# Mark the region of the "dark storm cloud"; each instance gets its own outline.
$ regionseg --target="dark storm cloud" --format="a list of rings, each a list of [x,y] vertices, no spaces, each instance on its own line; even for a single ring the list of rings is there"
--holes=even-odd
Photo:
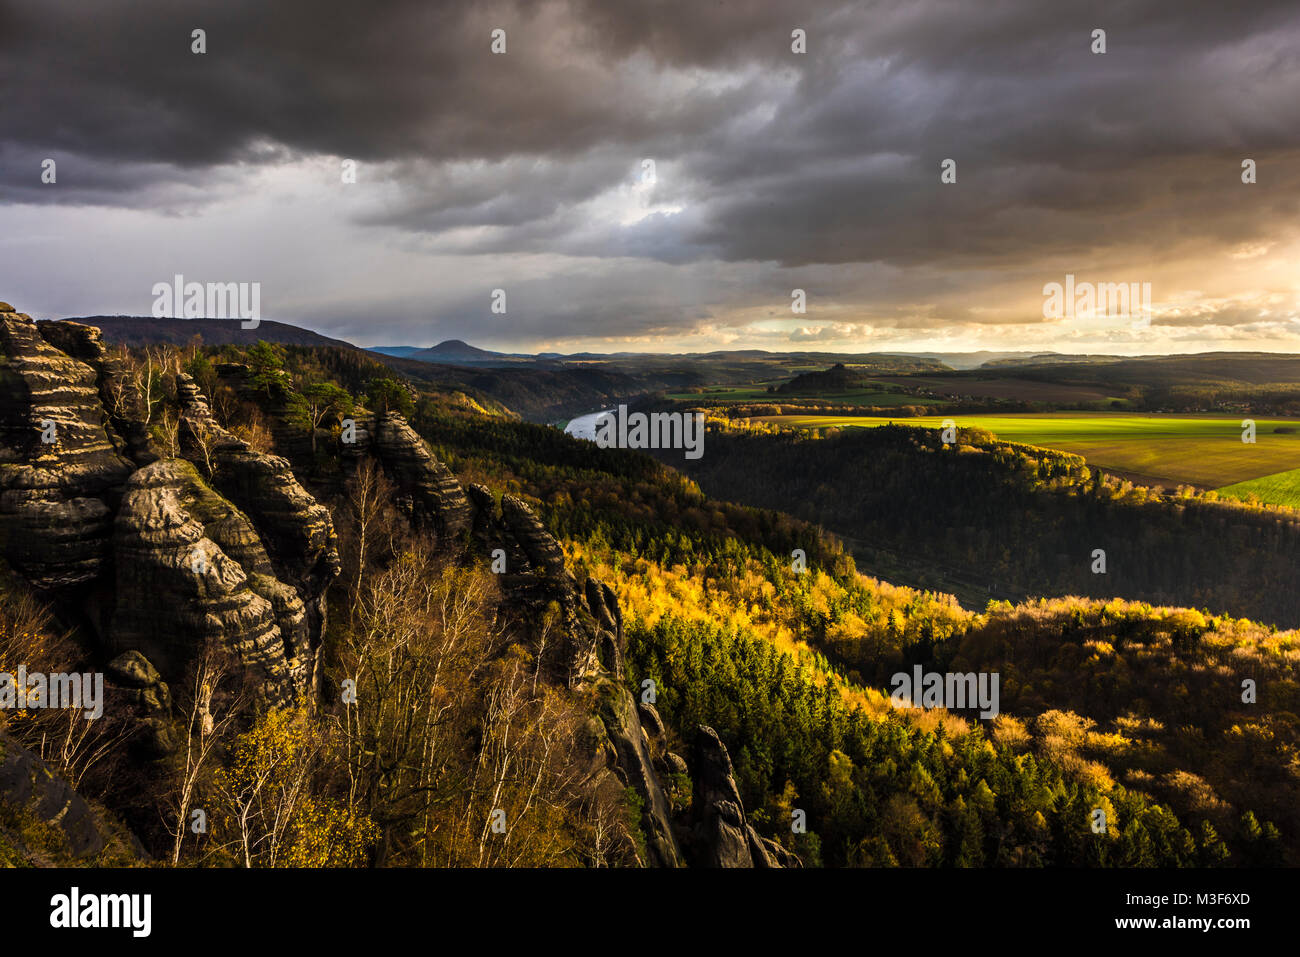
[[[774,258],[784,263],[873,261],[990,263],[1024,254],[1083,252],[1101,245],[1148,243],[1154,248],[1207,228],[1237,238],[1265,232],[1293,206],[1300,174],[1300,70],[1295,55],[1300,23],[1295,7],[1254,10],[1178,3],[1138,24],[1126,6],[1076,19],[1059,4],[909,4],[907,11],[943,9],[949,19],[905,14],[884,17],[860,36],[855,58],[838,62],[829,82],[785,100],[769,135],[754,138],[743,150],[710,150],[695,169],[710,182],[727,186],[694,242],[725,243],[733,258]],[[1238,165],[1247,155],[1269,169],[1266,195],[1243,197]],[[1094,56],[1087,46],[1092,25],[1108,27],[1108,53]],[[950,156],[959,164],[957,185],[939,186],[939,163]],[[1123,234],[1115,230],[1117,214],[1126,222]]]
[[[318,0],[239,0],[183,5],[155,0],[86,4],[56,0],[6,0],[0,37],[0,136],[32,157],[64,152],[98,163],[171,164],[183,168],[256,160],[262,143],[282,144],[294,151],[349,156],[363,161],[493,159],[516,155],[575,156],[600,142],[636,143],[664,132],[679,137],[706,130],[733,107],[728,93],[675,101],[616,77],[587,44],[591,30],[557,4],[458,2],[323,3]],[[509,53],[497,58],[488,53],[490,30],[499,26],[508,29]],[[207,30],[207,54],[191,54],[190,32],[197,27]],[[10,168],[6,180],[16,189],[28,186],[27,172]],[[569,48],[588,50],[581,62],[558,57]]]
[[[1197,0],[1171,3],[914,0],[905,3],[599,2],[595,0],[338,3],[315,0],[222,0],[218,2],[3,0],[0,15],[0,201],[116,204],[171,209],[220,192],[235,171],[320,155],[351,157],[394,190],[353,215],[359,223],[441,237],[463,252],[765,262],[795,266],[868,262],[986,267],[1110,251],[1133,257],[1176,245],[1248,242],[1294,214],[1300,178],[1300,11],[1292,0],[1241,5]],[[591,207],[626,184],[643,156],[657,158],[662,179],[646,199],[681,211],[653,211],[635,224],[600,225]],[[1243,196],[1239,163],[1247,155],[1260,162],[1260,188]],[[38,165],[44,156],[59,159],[60,189],[41,188]],[[959,163],[956,186],[939,185],[939,163],[950,156]],[[506,28],[510,52],[492,57],[488,33]],[[789,52],[793,27],[808,30],[808,54]],[[1089,52],[1092,28],[1107,29],[1107,54]],[[208,54],[190,53],[190,31],[207,30]]]

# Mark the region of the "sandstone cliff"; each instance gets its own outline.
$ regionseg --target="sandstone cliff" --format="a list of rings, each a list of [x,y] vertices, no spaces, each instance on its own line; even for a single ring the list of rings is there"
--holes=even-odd
[[[433,531],[442,541],[449,542],[473,525],[474,512],[464,490],[449,469],[433,455],[423,440],[400,413],[390,411],[376,415],[360,414],[356,417],[357,440],[345,453],[352,457],[366,453],[375,456],[399,491],[399,504],[417,527]]]
[[[111,426],[109,437],[137,466],[151,463],[161,457],[153,445],[139,404],[126,382],[126,376],[119,360],[110,355],[98,328],[71,321],[41,321],[36,324],[40,334],[51,345],[87,365],[95,372],[99,396]]]
[[[765,868],[801,866],[798,858],[773,841],[760,836],[749,823],[735,782],[733,769],[727,749],[712,728],[701,725],[697,730],[693,746],[695,766],[694,821],[692,848],[693,863],[705,867],[754,867]]]
[[[44,341],[30,317],[7,308],[0,312],[0,552],[39,589],[56,589],[88,582],[102,574],[108,561],[114,504],[133,466],[110,440],[94,370]]]
[[[250,520],[202,482],[194,466],[181,460],[167,460],[145,467],[132,475],[116,521],[114,543],[117,570],[115,611],[109,636],[113,654],[138,649],[164,676],[179,677],[209,642],[234,653],[243,668],[254,697],[268,704],[284,703],[307,689],[314,668],[312,644],[303,605],[293,588],[274,578],[269,559]]]
[[[591,691],[597,704],[588,745],[600,766],[593,785],[600,786],[602,776],[612,776],[621,787],[634,789],[643,805],[640,827],[651,866],[678,867],[685,863],[676,840],[669,803],[655,769],[648,736],[641,723],[636,703],[622,680],[624,646],[622,616],[611,588],[592,578],[579,583],[567,567],[562,549],[525,502],[513,495],[502,495],[500,511],[487,487],[471,485],[468,500],[473,503],[471,523],[476,544],[490,554],[499,549],[506,557],[500,581],[512,610],[521,622],[541,622],[550,607],[559,609],[559,637],[538,650],[544,669],[567,687]]]
[[[68,623],[84,628],[102,660],[137,651],[170,682],[176,682],[209,641],[238,661],[253,700],[277,704],[314,689],[327,586],[340,568],[330,513],[302,488],[285,459],[258,453],[215,423],[199,391],[184,374],[178,377],[184,459],[160,459],[118,362],[105,349],[96,328],[69,322],[35,322],[4,304],[0,316],[0,553],[32,585],[58,598]]]

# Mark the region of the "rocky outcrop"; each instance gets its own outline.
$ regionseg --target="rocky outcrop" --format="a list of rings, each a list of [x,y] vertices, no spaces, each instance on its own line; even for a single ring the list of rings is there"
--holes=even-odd
[[[641,724],[651,738],[663,737],[666,730],[662,719],[654,705],[647,702],[640,702],[638,706],[638,713]]]
[[[0,842],[11,847],[27,863],[46,864],[59,862],[62,857],[84,859],[104,852],[109,839],[104,823],[81,796],[61,777],[54,773],[37,755],[16,743],[12,738],[0,732],[0,804],[9,820],[0,821]],[[39,832],[41,828],[53,831],[56,846],[50,847],[48,837],[41,841],[44,847],[28,846],[22,833],[29,829]],[[11,867],[16,862],[6,861]]]
[[[0,552],[38,588],[57,589],[88,582],[100,575],[108,561],[114,501],[133,466],[110,440],[94,370],[46,342],[31,319],[10,309],[0,313]]]
[[[499,577],[513,615],[525,625],[544,620],[548,610],[559,610],[558,637],[550,639],[542,665],[553,679],[571,688],[591,691],[597,703],[592,750],[604,764],[604,772],[616,778],[622,788],[633,788],[642,802],[641,832],[651,866],[680,867],[684,861],[673,830],[671,809],[655,769],[655,759],[634,698],[622,680],[625,648],[622,615],[611,587],[593,578],[579,582],[567,567],[562,548],[524,501],[510,494],[503,495],[499,515],[491,492],[482,486],[471,486],[469,496],[475,505],[473,540],[488,551],[499,548],[507,554],[507,570]]]
[[[172,705],[170,688],[150,661],[136,649],[117,656],[106,668],[106,697],[109,708],[131,726],[132,746],[147,760],[162,758],[174,749],[168,718]]]
[[[161,457],[150,437],[141,406],[126,381],[126,374],[119,359],[112,356],[105,345],[99,328],[68,320],[37,322],[37,330],[48,343],[70,356],[88,365],[96,374],[98,393],[112,427],[108,435],[124,454],[138,466],[149,464]]]
[[[801,866],[797,858],[774,841],[761,837],[748,822],[734,776],[733,768],[726,746],[711,727],[700,725],[697,730],[693,745],[694,764],[694,787],[692,863],[702,867],[745,868],[751,867],[768,868]]]
[[[418,527],[432,530],[443,540],[454,538],[472,526],[473,511],[463,489],[448,468],[433,455],[423,440],[399,413],[390,411],[371,418],[362,416],[357,419],[358,433],[366,435],[371,450],[400,491],[400,503]]]
[[[624,670],[623,617],[616,597],[609,585],[590,577],[584,585],[585,600],[597,627],[597,652],[600,659],[611,674],[622,677]]]
[[[500,513],[496,510],[494,497],[483,487],[470,489],[477,508],[473,521],[473,538],[496,562],[504,551],[504,570],[495,565],[503,591],[521,623],[539,623],[553,606],[560,611],[560,639],[551,641],[543,665],[554,677],[571,688],[591,683],[602,672],[618,674],[611,666],[619,654],[615,648],[609,662],[602,660],[601,647],[610,643],[610,634],[597,623],[584,591],[567,567],[562,550],[526,503],[511,494],[503,495]],[[603,613],[607,621],[613,621],[607,610]]]
[[[317,648],[324,621],[324,591],[339,568],[331,515],[299,485],[286,460],[258,453],[214,422],[206,402],[187,375],[177,376],[185,450],[212,470],[213,483],[204,480],[189,461],[158,458],[120,363],[107,352],[96,328],[73,322],[35,322],[7,307],[0,316],[0,554],[31,583],[46,590],[83,586],[76,600],[108,656],[142,653],[170,680],[177,680],[209,641],[228,651],[249,682],[253,699],[278,704],[314,686]],[[145,722],[160,719],[170,705],[161,677],[155,685],[127,688],[126,696]]]
[[[471,538],[481,552],[486,554],[492,546],[495,528],[496,505],[494,496],[490,489],[480,484],[470,484],[465,487],[473,512]]]
[[[341,568],[331,513],[300,485],[287,459],[258,452],[215,422],[205,397],[187,374],[178,375],[177,392],[181,406],[182,443],[189,457],[210,470],[210,484],[250,518],[259,550],[251,564],[240,561],[249,574],[249,588],[272,603],[287,651],[295,689],[316,687],[316,650],[326,623],[326,590]]]
[[[182,431],[191,460],[211,460],[213,486],[254,519],[270,554],[288,578],[315,591],[339,573],[337,541],[329,511],[300,485],[287,459],[254,451],[243,441],[220,426],[213,417],[204,396],[187,374],[178,375],[177,393],[182,407]]]
[[[695,765],[695,834],[699,863],[708,867],[754,867],[741,798],[734,780],[733,770],[727,750],[711,727],[701,726],[697,732],[693,748]]]
[[[270,561],[250,520],[204,483],[191,463],[168,459],[143,468],[131,476],[115,523],[116,605],[109,636],[114,652],[141,651],[164,675],[181,676],[209,642],[229,652],[240,665],[253,698],[267,704],[282,704],[308,688],[315,669],[314,652],[302,602],[294,590],[272,576]]]
[[[499,577],[507,609],[523,627],[535,629],[551,610],[559,609],[546,643],[536,642],[542,670],[553,680],[570,688],[592,690],[598,703],[590,745],[597,766],[593,780],[612,776],[621,788],[633,787],[642,800],[643,814],[640,826],[650,865],[681,866],[682,856],[673,831],[670,805],[657,777],[655,759],[633,697],[621,682],[623,667],[623,619],[614,593],[606,584],[592,579],[580,583],[568,569],[562,548],[523,500],[511,494],[502,495],[499,508],[491,490],[481,485],[462,486],[400,414],[390,412],[374,416],[359,410],[353,417],[350,441],[339,441],[340,460],[349,473],[370,458],[379,463],[396,488],[396,502],[415,527],[430,531],[458,552],[462,532],[482,557],[505,552],[505,569]],[[230,490],[232,500],[240,501],[236,490]],[[187,410],[187,417],[196,418],[199,412]]]
[[[569,570],[561,547],[522,498],[509,494],[502,495],[499,509],[492,491],[480,484],[463,488],[401,416],[391,413],[374,418],[359,414],[355,421],[355,441],[341,446],[342,460],[353,467],[372,454],[398,487],[400,499],[415,525],[431,528],[444,539],[467,530],[476,551],[495,560],[504,552],[505,566],[499,577],[508,610],[524,628],[535,628],[557,609],[548,642],[537,645],[541,668],[558,684],[591,691],[598,703],[589,744],[598,767],[593,776],[597,788],[602,777],[613,777],[621,788],[633,788],[641,799],[643,814],[639,824],[650,865],[675,867],[684,863],[673,830],[671,808],[656,773],[654,756],[635,701],[622,681],[624,653],[623,618],[616,598],[609,586],[592,578],[580,583]]]
[[[689,774],[689,767],[684,759],[674,752],[669,751],[665,751],[662,756],[662,770],[665,775],[672,775],[676,774],[685,775]]]
[[[632,787],[641,799],[643,810],[640,826],[651,865],[663,867],[676,867],[685,864],[674,832],[671,809],[655,770],[649,742],[637,715],[637,708],[631,693],[621,684],[604,677],[597,688],[600,704],[597,715],[601,722],[613,760],[610,769],[624,785]]]
[[[524,567],[520,571],[536,570],[547,576],[563,577],[568,575],[562,549],[526,504],[516,496],[506,494],[501,498],[502,519],[510,537],[519,547],[525,559]]]

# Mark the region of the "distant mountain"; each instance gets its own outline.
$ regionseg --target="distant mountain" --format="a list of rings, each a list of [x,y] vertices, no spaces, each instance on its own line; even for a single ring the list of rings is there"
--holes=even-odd
[[[409,353],[407,357],[421,361],[455,364],[479,364],[501,362],[511,363],[532,357],[514,356],[482,349],[470,345],[461,340],[455,339],[444,341],[432,347]]]
[[[396,358],[433,363],[475,366],[494,365],[511,365],[530,362],[545,362],[552,359],[559,358],[558,354],[539,354],[535,356],[523,354],[508,354],[481,349],[458,339],[444,341],[432,347],[406,346],[370,346],[369,351]]]
[[[254,344],[259,340],[280,344],[357,349],[352,343],[323,336],[315,332],[285,323],[263,320],[253,329],[243,329],[238,319],[187,319],[117,316],[91,316],[87,317],[66,317],[71,321],[99,327],[106,342],[134,347],[156,343],[185,344],[198,335],[205,345]]]

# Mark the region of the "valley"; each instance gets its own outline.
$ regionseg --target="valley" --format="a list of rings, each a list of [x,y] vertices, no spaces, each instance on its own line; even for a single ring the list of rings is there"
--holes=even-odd
[[[11,438],[35,419],[60,423],[53,446],[12,444],[0,500],[0,664],[20,656],[46,674],[100,661],[108,672],[98,750],[59,755],[44,745],[63,713],[0,715],[0,735],[31,764],[72,776],[93,800],[75,819],[88,834],[45,837],[0,813],[0,852],[132,861],[126,828],[153,854],[180,865],[237,860],[241,828],[273,828],[260,816],[240,825],[230,776],[263,773],[237,756],[283,752],[310,771],[310,804],[280,806],[289,821],[246,866],[271,865],[270,852],[309,866],[440,863],[455,866],[835,866],[1218,865],[1300,860],[1291,764],[1300,736],[1292,724],[1300,515],[1286,508],[1232,502],[1194,488],[1280,473],[1296,449],[1291,417],[1259,415],[1255,446],[1242,446],[1237,413],[986,412],[987,396],[956,401],[934,395],[935,361],[892,356],[878,362],[924,373],[923,389],[897,371],[881,396],[908,402],[894,418],[834,413],[875,370],[792,361],[777,378],[766,358],[716,356],[665,360],[663,371],[515,358],[519,369],[475,369],[327,344],[195,340],[165,326],[158,342],[111,347],[87,324],[43,322],[5,313],[5,373],[21,386],[3,412]],[[672,449],[603,448],[584,436],[604,409],[625,404],[650,416],[705,415],[709,429],[698,459]],[[985,708],[897,707],[890,681],[903,671],[999,676]],[[228,718],[204,771],[185,774],[176,748],[193,733],[191,683],[216,666],[232,685],[217,707]],[[461,738],[406,734],[405,709],[448,708]],[[157,824],[196,795],[212,810],[208,837]],[[502,791],[467,784],[473,770],[508,753],[534,776],[527,786],[498,765]],[[1242,673],[1268,681],[1270,703],[1257,714],[1223,697]],[[1105,462],[1185,480],[1166,491],[1107,476]],[[489,848],[464,821],[503,819],[518,843]],[[1087,818],[1100,805],[1125,824],[1113,843],[1097,843]],[[510,402],[538,381],[554,382],[553,398],[521,415]],[[39,391],[47,368],[75,377],[74,393]],[[412,762],[394,779],[373,762],[378,748]],[[78,524],[70,547],[44,501]],[[578,758],[605,769],[595,778],[574,777]],[[806,834],[781,826],[796,809],[809,821]],[[938,441],[945,418],[955,423],[955,445]],[[201,644],[175,638],[202,620]],[[439,749],[435,768],[408,749]],[[719,816],[723,801],[741,809],[734,824]],[[160,507],[172,532],[150,531]],[[648,375],[696,381],[687,391]],[[570,430],[530,421],[550,413]],[[527,796],[543,788],[546,813]]]

